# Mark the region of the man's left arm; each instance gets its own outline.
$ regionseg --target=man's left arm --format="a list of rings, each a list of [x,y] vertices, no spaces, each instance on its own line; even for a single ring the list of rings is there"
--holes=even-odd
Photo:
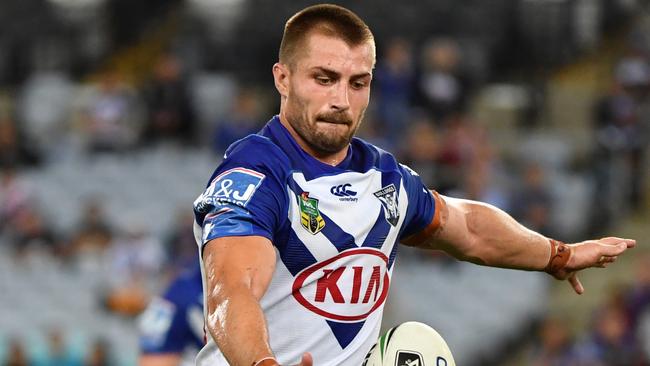
[[[589,240],[572,244],[565,244],[542,235],[526,228],[503,211],[495,207],[481,202],[445,197],[433,192],[436,203],[436,212],[430,226],[421,232],[405,238],[402,242],[407,245],[425,248],[444,250],[458,259],[488,266],[528,270],[545,270],[558,279],[568,279],[576,292],[580,295],[584,290],[576,275],[577,270],[592,267],[605,267],[626,250],[635,246],[635,240],[610,237],[597,240]]]

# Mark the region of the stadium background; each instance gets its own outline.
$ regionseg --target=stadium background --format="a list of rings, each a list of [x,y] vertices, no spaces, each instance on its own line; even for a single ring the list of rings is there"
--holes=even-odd
[[[459,365],[643,364],[650,354],[650,262],[646,237],[650,232],[648,171],[650,8],[643,0],[430,0],[407,3],[377,0],[338,2],[357,12],[373,28],[379,48],[371,105],[360,135],[390,150],[422,175],[424,181],[446,194],[483,200],[501,207],[532,228],[565,241],[608,234],[637,238],[639,246],[607,270],[590,270],[582,275],[588,293],[579,297],[567,286],[538,273],[492,269],[455,262],[444,255],[401,248],[383,327],[416,319],[432,325],[447,338]],[[212,0],[4,0],[0,2],[0,360],[27,358],[36,365],[133,365],[137,354],[136,316],[149,299],[195,257],[190,208],[229,142],[257,129],[277,111],[278,101],[270,74],[286,18],[312,1]]]

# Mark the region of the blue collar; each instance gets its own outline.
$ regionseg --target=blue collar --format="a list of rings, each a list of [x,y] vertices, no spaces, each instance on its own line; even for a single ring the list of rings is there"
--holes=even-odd
[[[353,156],[353,150],[349,144],[345,159],[335,166],[329,165],[320,161],[302,149],[291,134],[281,122],[278,115],[272,118],[260,132],[260,135],[268,137],[281,149],[285,152],[291,162],[293,167],[303,172],[307,176],[315,177],[325,175],[337,174],[343,171],[348,170]]]

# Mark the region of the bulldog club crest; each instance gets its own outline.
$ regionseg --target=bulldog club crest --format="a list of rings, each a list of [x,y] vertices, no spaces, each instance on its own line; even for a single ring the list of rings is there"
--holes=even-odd
[[[383,207],[386,220],[393,226],[397,225],[399,218],[399,214],[397,192],[396,188],[394,184],[391,184],[373,193],[380,201]]]
[[[318,209],[318,199],[314,198],[310,198],[308,192],[303,192],[299,197],[299,203],[301,215],[301,225],[308,231],[312,234],[316,234],[322,230],[325,225],[325,222]]]

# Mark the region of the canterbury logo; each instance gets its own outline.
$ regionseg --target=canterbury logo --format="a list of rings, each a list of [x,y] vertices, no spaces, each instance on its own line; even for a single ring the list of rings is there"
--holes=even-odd
[[[351,184],[347,183],[336,186],[331,187],[330,192],[334,195],[340,197],[353,197],[357,195],[357,192],[350,190]]]

